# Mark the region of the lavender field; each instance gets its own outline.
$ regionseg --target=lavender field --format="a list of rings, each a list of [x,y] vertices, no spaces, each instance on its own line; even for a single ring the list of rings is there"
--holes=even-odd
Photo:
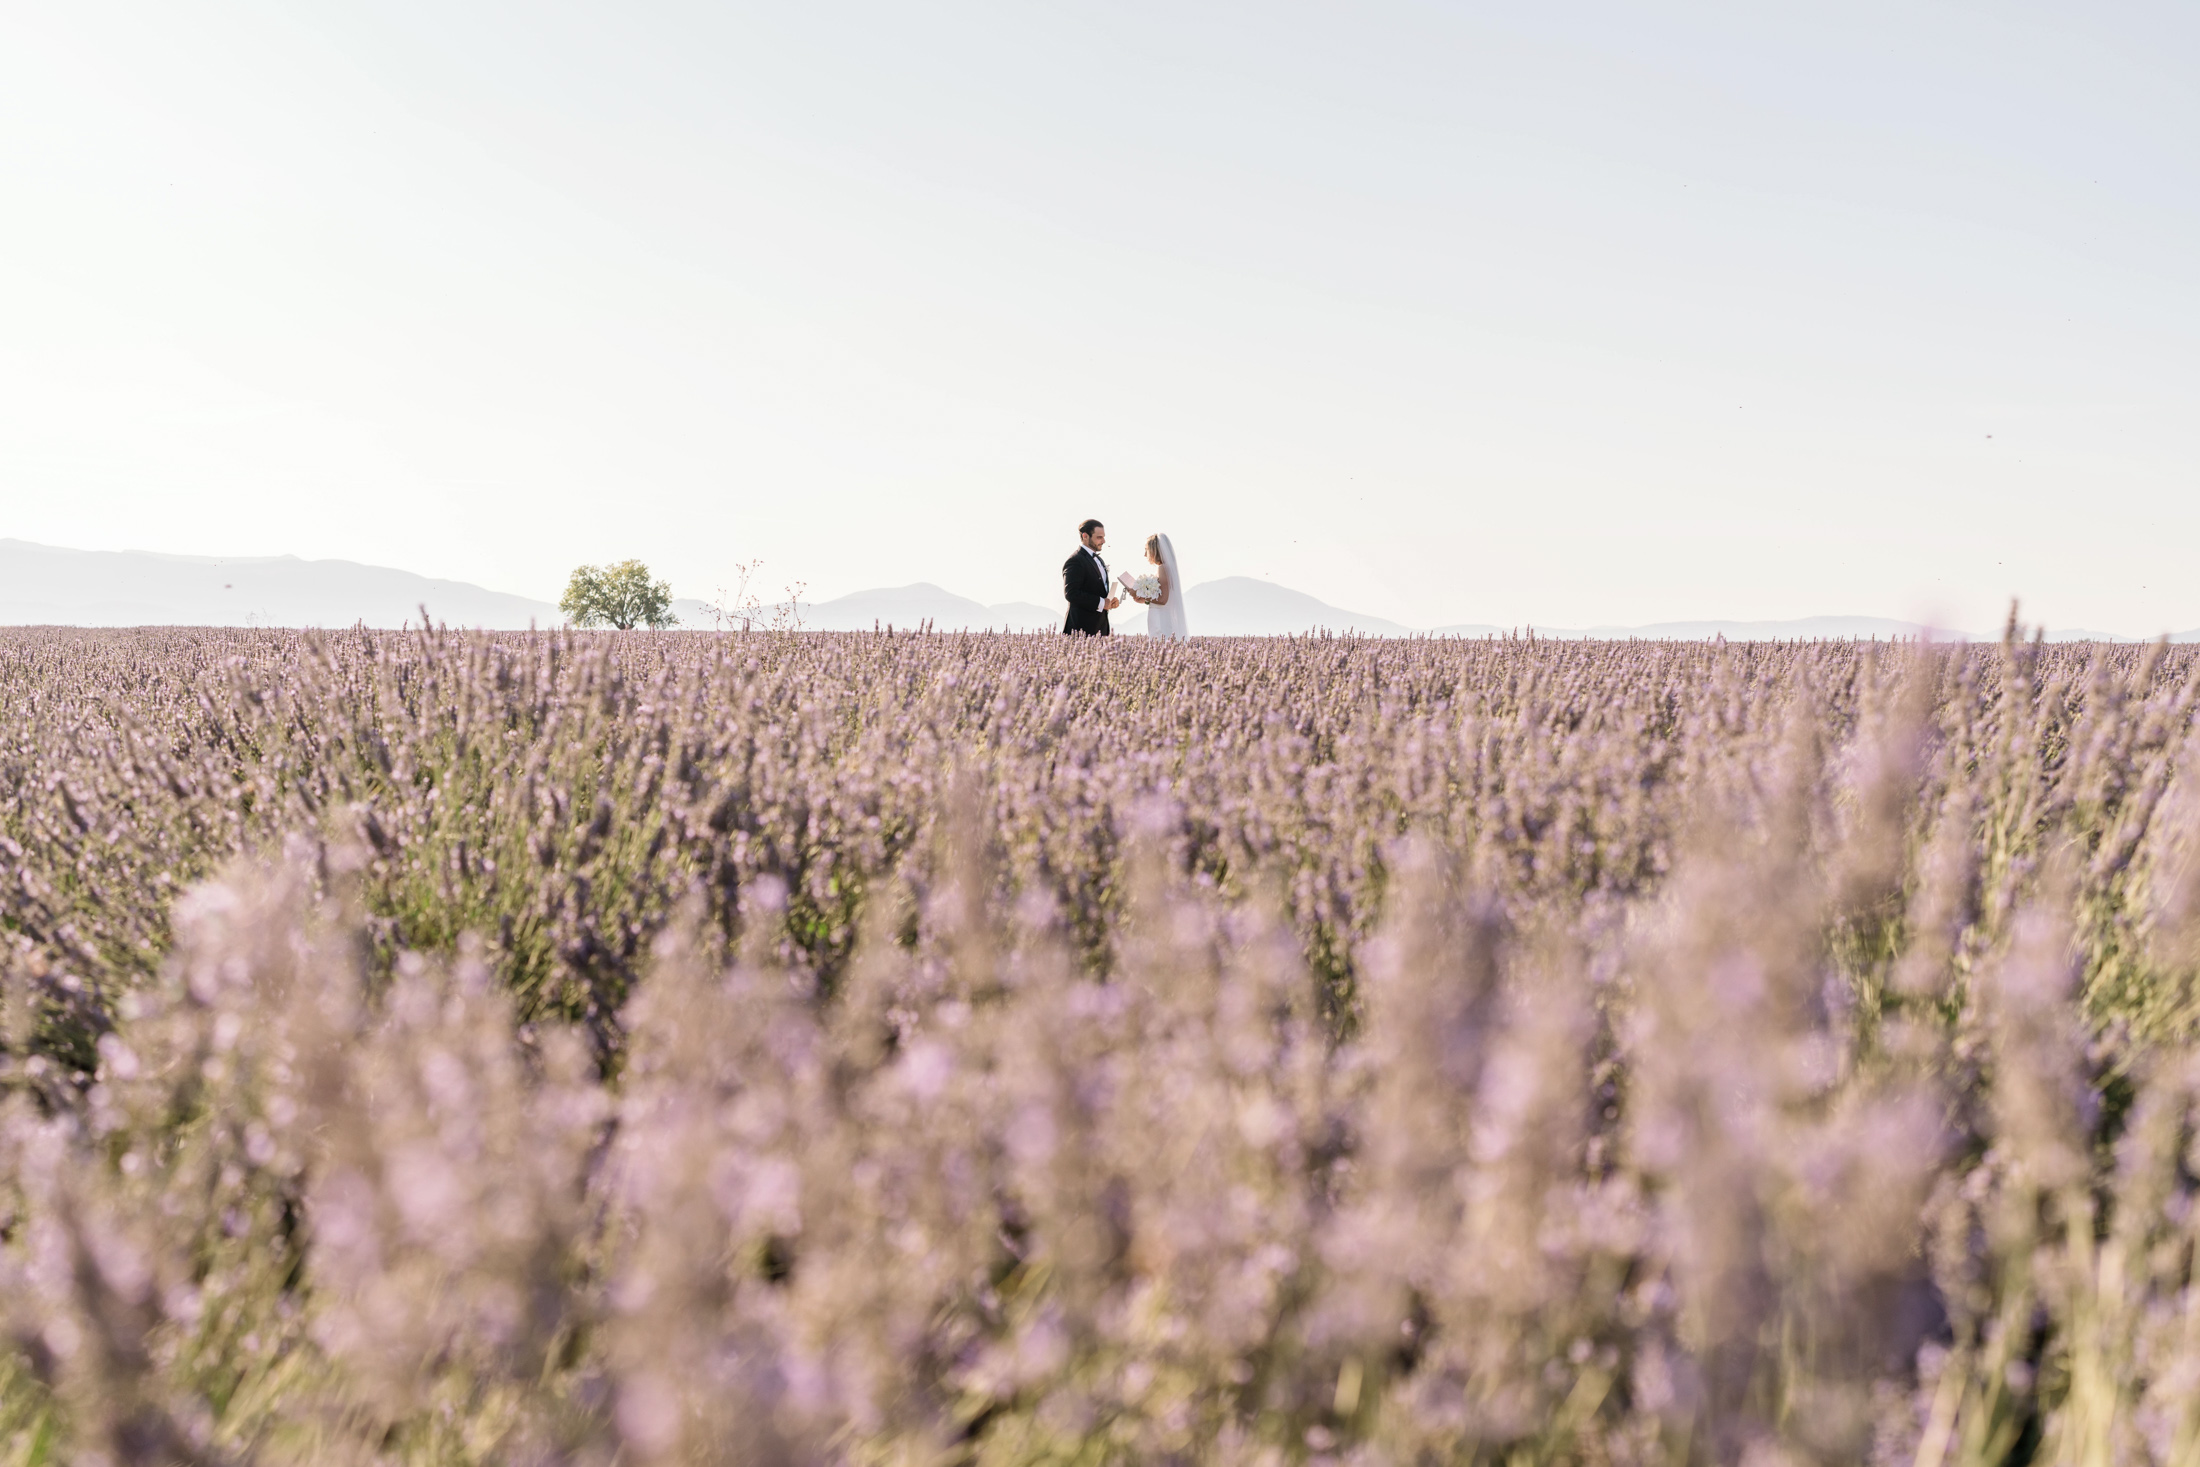
[[[2200,1024],[2200,649],[2121,646],[1123,640],[888,634],[339,634],[170,630],[0,633],[0,1326],[0,1463],[1692,1463],[2200,1463]]]

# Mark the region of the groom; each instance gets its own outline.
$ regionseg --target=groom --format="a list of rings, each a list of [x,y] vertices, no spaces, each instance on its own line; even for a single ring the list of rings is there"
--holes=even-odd
[[[1108,568],[1100,555],[1106,540],[1105,527],[1097,519],[1088,519],[1079,526],[1082,547],[1063,564],[1063,580],[1068,612],[1063,630],[1065,634],[1110,635],[1108,612],[1120,604],[1120,598],[1110,595]]]

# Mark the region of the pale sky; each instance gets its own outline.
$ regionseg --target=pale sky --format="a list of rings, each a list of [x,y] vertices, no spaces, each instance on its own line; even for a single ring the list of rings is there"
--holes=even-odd
[[[575,563],[640,556],[685,595],[708,595],[746,559],[821,596],[923,579],[984,601],[1053,601],[1078,518],[1103,517],[1119,543],[1168,530],[1190,580],[1259,575],[1410,625],[1890,614],[1991,630],[2012,594],[2047,621],[2144,635],[2200,622],[2200,6],[2176,3],[1332,3],[474,3],[470,0],[0,0],[0,535],[75,547],[361,559],[553,600]]]

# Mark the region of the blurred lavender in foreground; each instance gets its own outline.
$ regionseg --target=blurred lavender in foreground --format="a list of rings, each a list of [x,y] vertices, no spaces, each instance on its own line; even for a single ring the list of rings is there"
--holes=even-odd
[[[0,1461],[685,1463],[2200,1462],[2200,1297],[2194,1294],[2200,855],[2192,658],[2178,649],[1256,642],[1098,648],[1047,637],[19,635],[0,640],[0,1016],[7,1037],[0,1137]]]

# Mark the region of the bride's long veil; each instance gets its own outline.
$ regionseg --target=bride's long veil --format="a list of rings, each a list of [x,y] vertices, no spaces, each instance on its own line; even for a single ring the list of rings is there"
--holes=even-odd
[[[1185,589],[1170,539],[1165,533],[1157,537],[1162,566],[1167,575],[1170,592],[1168,604],[1151,608],[1148,615],[1148,635],[1183,639],[1189,636],[1185,604]]]

